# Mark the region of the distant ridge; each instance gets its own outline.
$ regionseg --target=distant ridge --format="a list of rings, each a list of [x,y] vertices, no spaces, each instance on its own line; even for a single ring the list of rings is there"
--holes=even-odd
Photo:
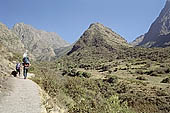
[[[142,35],[138,37],[134,40],[134,41],[130,43],[132,46],[136,46],[140,44],[143,40],[145,36],[146,35]]]
[[[138,45],[146,47],[165,47],[170,46],[170,0],[167,0],[165,5],[160,14],[158,18],[154,21],[149,30],[146,34],[142,42],[138,44]]]
[[[9,29],[8,28],[5,24],[0,23],[0,44],[1,44],[5,47],[11,51],[16,51],[20,53],[21,53],[25,50],[24,47],[24,46],[20,40],[18,36]]]
[[[22,23],[16,23],[12,29],[13,32],[16,33],[24,45],[27,50],[32,54],[34,55],[37,60],[50,60],[55,57],[58,53],[55,52],[55,49],[58,49],[64,47],[69,46],[69,43],[68,43],[58,36],[56,33],[52,32],[48,32],[40,30],[35,29],[35,28],[30,25],[29,25]]]

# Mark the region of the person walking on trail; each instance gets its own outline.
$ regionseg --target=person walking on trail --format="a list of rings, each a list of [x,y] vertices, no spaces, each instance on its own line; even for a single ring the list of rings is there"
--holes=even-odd
[[[16,69],[17,75],[19,72],[19,78],[20,76],[20,71],[21,65],[22,64],[18,63],[16,65]]]
[[[27,77],[27,73],[30,65],[30,61],[27,55],[27,51],[26,51],[23,56],[23,71],[24,79],[28,78]]]

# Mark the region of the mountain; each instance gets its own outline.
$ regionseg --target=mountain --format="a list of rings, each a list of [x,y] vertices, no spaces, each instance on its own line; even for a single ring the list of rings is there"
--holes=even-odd
[[[93,23],[95,24],[91,24],[90,26],[83,34],[80,38],[75,44],[72,49],[68,54],[70,54],[76,51],[77,51],[89,48],[92,50],[95,49],[97,53],[107,52],[113,52],[115,50],[121,49],[126,47],[130,47],[130,46],[125,39],[121,37],[121,36],[114,32],[109,28],[108,28],[103,25],[99,23]]]
[[[149,30],[146,34],[143,40],[139,45],[147,47],[163,47],[170,46],[170,0],[167,0],[165,6],[162,10],[158,18],[154,21]]]
[[[18,23],[17,25],[16,23],[12,29],[12,31],[16,33],[19,37],[22,42],[27,50],[32,54],[34,55],[36,59],[41,60],[52,60],[50,59],[54,57],[59,53],[55,52],[55,49],[59,49],[59,48],[68,46],[70,45],[56,34],[57,33],[42,31],[43,30],[38,30],[31,26],[23,23]]]
[[[70,59],[69,60],[69,61],[73,61],[75,63],[82,64],[86,63],[84,64],[96,63],[100,61],[107,61],[116,58],[120,53],[120,52],[124,51],[128,48],[131,47],[124,38],[119,35],[111,30],[111,29],[99,23],[94,23],[89,26],[89,27],[82,35],[79,39],[73,46],[71,50],[67,54]]]
[[[143,40],[145,36],[146,35],[142,35],[138,37],[134,40],[134,41],[130,43],[133,47],[139,45],[139,42],[140,44]]]
[[[22,53],[24,50],[24,46],[20,40],[18,36],[9,29],[8,28],[7,26],[1,23],[0,24],[0,44],[2,45],[11,51],[16,51],[20,53]]]

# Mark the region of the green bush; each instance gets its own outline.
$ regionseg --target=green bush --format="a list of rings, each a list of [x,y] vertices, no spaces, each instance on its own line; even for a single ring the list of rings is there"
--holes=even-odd
[[[115,95],[111,96],[108,100],[108,101],[110,104],[109,103],[109,108],[111,112],[109,113],[135,113],[135,112],[128,108],[127,103],[125,102],[121,104],[121,103],[118,96]]]
[[[86,78],[90,78],[91,77],[91,73],[85,72],[83,72],[82,75]]]
[[[169,83],[170,85],[170,77],[164,79],[160,82],[163,83]]]
[[[31,65],[29,68],[29,72],[34,72],[35,68],[35,67]]]
[[[17,53],[13,53],[13,56],[8,58],[9,61],[13,61],[22,62],[22,55]]]
[[[79,77],[83,77],[83,72],[81,71],[79,71],[75,74]]]
[[[117,83],[118,81],[118,77],[116,76],[108,76],[107,78],[109,79],[105,80],[110,83]]]

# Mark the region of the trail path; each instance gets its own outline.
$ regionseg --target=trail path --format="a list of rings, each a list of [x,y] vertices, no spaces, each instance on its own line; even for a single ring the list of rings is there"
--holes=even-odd
[[[38,85],[32,81],[28,79],[23,79],[23,77],[19,77],[21,78],[10,78],[10,79],[12,86],[12,90],[10,91],[1,99],[0,104],[0,113],[41,113],[41,100],[40,98]],[[28,78],[30,76],[33,76],[33,74],[28,74]]]

